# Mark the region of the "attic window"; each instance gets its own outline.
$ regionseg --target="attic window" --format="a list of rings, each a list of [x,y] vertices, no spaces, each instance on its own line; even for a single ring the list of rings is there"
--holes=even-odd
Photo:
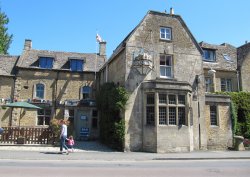
[[[205,61],[210,61],[214,62],[216,58],[215,51],[216,50],[207,49],[203,49],[203,56]]]
[[[172,32],[171,28],[167,27],[161,27],[160,30],[160,39],[167,40],[172,40]]]
[[[53,66],[53,59],[55,58],[49,57],[39,57],[39,67],[42,68],[47,69],[51,69]]]
[[[223,54],[223,57],[226,61],[231,62],[232,62],[232,61],[231,57],[227,54]]]
[[[70,59],[70,70],[73,71],[83,71],[83,60],[75,59]]]

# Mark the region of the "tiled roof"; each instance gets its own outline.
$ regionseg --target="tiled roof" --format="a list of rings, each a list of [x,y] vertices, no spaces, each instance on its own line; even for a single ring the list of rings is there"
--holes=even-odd
[[[54,58],[53,66],[52,70],[69,70],[69,66],[67,66],[69,61],[69,59],[80,59],[84,60],[84,66],[83,71],[87,71],[92,72],[98,71],[101,68],[105,61],[105,57],[104,56],[100,56],[96,54],[92,53],[85,53],[65,52],[56,51],[40,50],[31,49],[23,52],[23,53],[20,57],[19,62],[18,60],[17,66],[23,68],[38,68],[38,61],[39,57],[50,57]]]
[[[18,56],[12,56],[4,55],[0,55],[0,75],[8,76],[12,76],[14,74],[13,72],[15,64],[18,58]]]

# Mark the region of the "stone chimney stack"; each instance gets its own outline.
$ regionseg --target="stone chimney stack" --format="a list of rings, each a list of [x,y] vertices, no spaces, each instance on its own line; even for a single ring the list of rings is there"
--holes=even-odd
[[[106,42],[105,41],[101,41],[100,43],[99,41],[99,55],[102,56],[106,56]]]
[[[24,50],[30,50],[32,47],[32,41],[29,39],[25,39],[24,48]]]

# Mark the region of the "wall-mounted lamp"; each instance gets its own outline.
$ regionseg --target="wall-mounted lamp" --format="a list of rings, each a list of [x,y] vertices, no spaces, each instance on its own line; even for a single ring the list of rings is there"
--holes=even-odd
[[[146,53],[142,53],[144,54],[138,54],[140,55],[136,56],[133,62],[133,67],[137,69],[137,70],[141,75],[145,75],[149,73],[153,68],[153,64],[151,55],[150,55]]]
[[[208,74],[210,75],[214,75],[216,72],[217,71],[211,68],[210,69],[209,71],[208,69]]]

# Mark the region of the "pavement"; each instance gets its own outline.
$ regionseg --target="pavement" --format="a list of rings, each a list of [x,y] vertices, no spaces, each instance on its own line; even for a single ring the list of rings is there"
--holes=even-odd
[[[111,149],[103,145],[96,141],[88,141],[84,142],[77,142],[73,152],[69,153],[69,156],[65,153],[61,154],[59,152],[59,147],[52,146],[46,145],[18,145],[0,144],[0,160],[9,160],[13,159],[18,160],[63,160],[100,161],[137,161],[160,160],[222,160],[229,159],[233,160],[238,159],[245,159],[250,160],[250,150],[242,151],[234,151],[230,150],[226,151],[196,151],[181,153],[158,153],[136,152],[118,152]]]

